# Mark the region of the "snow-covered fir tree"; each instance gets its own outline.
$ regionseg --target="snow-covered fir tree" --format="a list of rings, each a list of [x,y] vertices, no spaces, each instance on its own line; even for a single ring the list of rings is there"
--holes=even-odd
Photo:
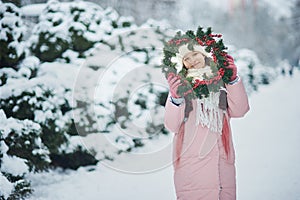
[[[110,35],[113,28],[112,20],[106,14],[101,7],[95,4],[86,2],[71,2],[63,4],[56,0],[50,0],[47,4],[39,18],[39,23],[34,28],[32,37],[30,39],[32,53],[44,61],[53,61],[57,58],[64,57],[63,54],[67,49],[81,53],[92,47],[96,42],[103,41],[105,35]]]
[[[28,121],[23,121],[12,118],[7,119],[5,113],[0,109],[0,177],[0,199],[23,199],[31,193],[32,191],[30,184],[30,182],[25,179],[25,176],[29,171],[33,164],[37,164],[37,160],[41,159],[42,163],[47,163],[47,153],[43,156],[40,150],[42,149],[40,139],[38,136],[39,132],[38,124]],[[29,151],[35,151],[36,155],[34,155]],[[24,135],[23,132],[27,132]],[[42,164],[38,166],[42,166]]]
[[[22,38],[26,29],[21,18],[20,13],[20,9],[15,6],[14,4],[10,3],[3,3],[0,0],[0,68],[7,67],[11,67],[16,68],[19,61],[23,59],[25,55],[24,50],[24,43],[22,40]]]

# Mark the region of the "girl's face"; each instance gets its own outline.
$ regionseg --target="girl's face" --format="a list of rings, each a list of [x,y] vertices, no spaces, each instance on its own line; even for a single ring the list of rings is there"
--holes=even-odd
[[[198,69],[196,68],[201,68],[205,67],[205,58],[203,54],[197,51],[193,51],[188,53],[184,56],[183,61],[183,63],[186,68],[189,69],[193,68]]]

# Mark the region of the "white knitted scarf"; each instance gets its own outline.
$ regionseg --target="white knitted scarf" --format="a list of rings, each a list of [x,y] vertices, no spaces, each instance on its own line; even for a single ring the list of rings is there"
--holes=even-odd
[[[219,106],[220,92],[210,92],[209,96],[205,98],[199,99],[196,100],[197,104],[196,113],[196,125],[200,125],[200,122],[203,127],[205,126],[209,128],[212,132],[216,132],[222,134],[223,122],[223,110],[219,108]],[[198,79],[202,80],[204,79],[203,74],[205,73],[208,78],[211,74],[212,76],[211,70],[209,66],[206,66],[206,67],[198,69],[189,69],[187,75],[187,77],[193,77],[194,79]],[[221,88],[221,90],[223,89],[225,88]]]
[[[223,122],[223,110],[219,108],[219,100],[220,92],[211,92],[209,96],[206,98],[198,99],[196,100],[197,104],[196,113],[196,125],[199,125],[200,122],[203,127],[205,126],[208,127],[211,131],[216,132],[222,134]]]
[[[195,79],[204,80],[204,73],[207,77],[211,77],[213,74],[211,70],[211,67],[209,66],[205,66],[204,68],[194,69],[195,68],[189,69],[188,69],[187,73],[187,77],[193,77],[194,81]]]

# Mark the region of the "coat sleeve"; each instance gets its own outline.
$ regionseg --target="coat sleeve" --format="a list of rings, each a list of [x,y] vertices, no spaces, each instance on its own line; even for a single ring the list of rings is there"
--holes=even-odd
[[[182,122],[184,118],[184,114],[185,102],[184,102],[178,106],[172,103],[170,99],[170,92],[166,101],[165,107],[164,122],[165,128],[174,133],[177,133],[179,130],[181,123]]]
[[[248,99],[247,93],[246,93],[244,85],[241,78],[240,79],[237,83],[236,83],[232,85],[228,84],[226,84],[227,93],[228,107],[228,111],[229,117],[240,118],[238,117],[243,117],[249,110],[250,109]]]

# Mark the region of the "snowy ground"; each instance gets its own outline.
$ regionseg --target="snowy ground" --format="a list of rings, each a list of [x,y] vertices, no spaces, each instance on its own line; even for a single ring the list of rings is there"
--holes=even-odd
[[[250,100],[251,110],[244,119],[234,120],[233,126],[235,137],[237,160],[237,177],[238,193],[239,199],[247,200],[260,199],[265,199],[280,200],[284,199],[299,200],[300,196],[299,190],[300,186],[300,159],[299,150],[300,134],[300,109],[299,102],[300,92],[299,88],[300,80],[300,71],[295,71],[294,77],[280,77],[273,82],[271,86],[264,86],[260,87],[259,92],[252,94]]]
[[[277,200],[288,199],[293,200],[300,199],[300,195],[298,191],[300,187],[300,156],[297,150],[300,139],[299,128],[300,130],[300,106],[298,106],[300,91],[298,87],[300,83],[300,72],[296,70],[293,77],[280,77],[268,86],[261,86],[259,92],[251,94],[250,101],[251,109],[247,115],[241,119],[232,119],[236,152],[237,180],[238,199],[247,200],[263,200],[268,199]],[[46,173],[32,174],[30,178],[33,187],[35,191],[31,198],[40,200],[47,199],[65,200],[84,199],[94,200],[99,199],[119,200],[120,199],[142,199],[146,200],[161,199],[171,200],[175,198],[175,192],[173,182],[173,169],[171,165],[163,169],[151,173],[137,174],[130,174],[116,171],[100,163],[97,166],[81,168],[76,171],[67,171],[63,172],[59,170]]]

